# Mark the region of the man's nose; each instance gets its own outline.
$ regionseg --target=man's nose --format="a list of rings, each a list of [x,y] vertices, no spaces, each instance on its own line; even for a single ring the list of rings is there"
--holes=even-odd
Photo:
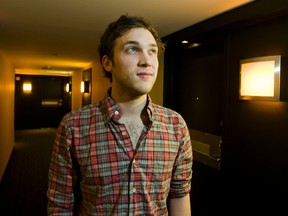
[[[138,66],[143,67],[147,67],[151,66],[151,58],[152,58],[149,54],[148,52],[141,52],[141,56],[140,54],[139,59]]]

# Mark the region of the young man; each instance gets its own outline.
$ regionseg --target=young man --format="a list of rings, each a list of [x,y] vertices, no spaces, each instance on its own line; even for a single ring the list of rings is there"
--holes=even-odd
[[[157,76],[158,66],[158,52],[165,49],[157,33],[150,23],[142,18],[122,15],[117,21],[110,24],[101,38],[99,49],[100,58],[106,76],[110,78],[112,84],[105,98],[96,105],[89,105],[68,114],[63,118],[59,126],[50,166],[47,196],[48,200],[48,215],[142,215],[168,215],[186,216],[191,215],[189,194],[191,185],[192,171],[192,148],[188,128],[182,117],[176,112],[153,103],[148,95],[153,86]]]

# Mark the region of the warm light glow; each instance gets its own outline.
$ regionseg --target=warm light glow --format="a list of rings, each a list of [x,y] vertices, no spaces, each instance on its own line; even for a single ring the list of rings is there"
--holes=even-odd
[[[71,92],[71,84],[69,83],[67,83],[65,89],[67,93]]]
[[[31,93],[32,89],[32,84],[30,83],[23,83],[23,92],[26,93]]]
[[[73,72],[72,71],[68,71],[52,70],[36,69],[16,69],[15,72],[15,74],[32,75],[41,75],[58,76],[72,76]]]
[[[81,93],[84,93],[84,88],[85,86],[84,81],[81,81],[81,88],[80,86],[81,90]]]
[[[81,81],[81,93],[89,93],[89,81]]]
[[[191,48],[192,48],[200,46],[200,44],[198,43],[193,43],[188,47]]]
[[[67,83],[66,86],[66,91],[68,94],[69,90],[69,83]]]
[[[183,44],[188,44],[188,41],[187,40],[183,40],[182,43]]]
[[[242,95],[251,96],[274,96],[274,72],[275,62],[273,61],[264,61],[262,62],[258,62],[242,64],[241,69],[241,90],[240,94]]]
[[[262,57],[250,59],[245,60],[241,61],[240,76],[240,99],[257,100],[279,100],[280,72],[280,56],[269,56],[267,57]]]

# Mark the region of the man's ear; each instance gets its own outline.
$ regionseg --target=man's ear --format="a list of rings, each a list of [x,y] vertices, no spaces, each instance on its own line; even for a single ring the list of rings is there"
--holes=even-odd
[[[111,72],[112,66],[112,62],[107,55],[104,55],[102,58],[102,65],[104,69],[108,72]]]

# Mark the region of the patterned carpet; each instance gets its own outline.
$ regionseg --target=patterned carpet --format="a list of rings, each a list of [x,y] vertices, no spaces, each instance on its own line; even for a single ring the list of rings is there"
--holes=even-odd
[[[34,216],[42,216],[46,215],[46,206],[47,200],[46,196],[48,172],[49,164],[51,155],[56,133],[56,128],[45,128],[43,129],[19,130],[15,130],[15,147],[12,154],[0,185],[0,206],[1,212],[5,212],[5,215],[12,216],[27,216],[25,215]]]

